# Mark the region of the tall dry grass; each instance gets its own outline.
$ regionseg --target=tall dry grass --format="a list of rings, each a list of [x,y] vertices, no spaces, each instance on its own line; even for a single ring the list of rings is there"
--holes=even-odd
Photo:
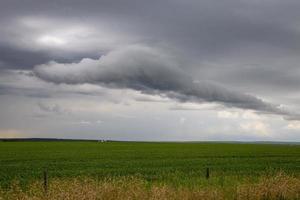
[[[300,179],[281,173],[275,176],[266,176],[262,177],[256,182],[248,182],[238,185],[232,186],[212,186],[202,187],[196,186],[192,187],[182,186],[176,187],[160,183],[149,183],[140,178],[132,177],[125,177],[117,179],[109,179],[98,181],[90,178],[84,179],[54,179],[50,181],[48,191],[45,195],[41,181],[30,184],[26,189],[22,189],[17,182],[13,183],[9,189],[5,189],[0,190],[0,199],[3,200],[74,200],[144,200],[165,200],[169,199],[180,200],[192,200],[196,199],[213,200],[234,199],[239,200],[270,200],[274,199],[285,200],[291,199],[292,200],[300,199]]]

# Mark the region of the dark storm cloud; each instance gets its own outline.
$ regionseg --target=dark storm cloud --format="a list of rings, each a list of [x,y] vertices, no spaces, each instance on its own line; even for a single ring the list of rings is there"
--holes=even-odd
[[[107,95],[107,91],[106,91],[98,86],[86,84],[76,86],[62,85],[58,86],[51,83],[48,83],[37,78],[34,73],[30,70],[12,70],[2,69],[0,72],[0,95],[4,95],[12,97],[17,96],[18,99],[21,96],[29,97],[35,99],[45,98],[64,97],[76,96],[79,98],[83,96],[98,96],[98,97]]]
[[[243,52],[245,47],[250,44],[255,44],[260,49],[271,52],[277,49],[290,50],[299,52],[300,48],[298,22],[300,19],[298,12],[300,7],[300,2],[291,0],[285,1],[251,1],[237,0],[215,1],[208,0],[196,1],[192,0],[182,1],[159,1],[121,0],[113,1],[107,0],[86,2],[81,0],[70,1],[66,0],[54,1],[39,1],[35,0],[21,1],[8,0],[6,1],[1,1],[1,24],[11,27],[10,32],[27,30],[17,28],[13,21],[7,24],[7,20],[13,18],[20,18],[28,16],[39,18],[43,17],[56,20],[58,25],[62,20],[76,21],[93,27],[101,31],[101,23],[108,23],[113,31],[123,33],[136,34],[139,40],[146,41],[155,41],[159,43],[166,43],[182,50],[186,55],[203,59],[213,59],[217,56],[218,57],[226,56],[231,50],[238,50]],[[31,62],[27,61],[28,65],[38,63],[43,60],[38,56],[30,57]],[[90,57],[83,51],[81,56],[77,56],[76,58]],[[61,57],[67,56],[67,52],[60,52]],[[52,60],[59,61],[52,53]],[[0,60],[5,60],[5,55],[2,59],[0,54]],[[7,40],[13,39],[13,37],[8,37]]]
[[[37,76],[44,80],[56,83],[77,84],[89,83],[105,85],[109,87],[128,88],[140,91],[147,94],[156,94],[164,96],[184,102],[214,102],[222,104],[229,107],[235,107],[245,109],[251,109],[265,113],[282,115],[288,118],[298,118],[299,116],[284,110],[278,106],[272,104],[250,95],[237,92],[226,88],[217,84],[205,81],[194,81],[192,77],[179,68],[174,58],[163,53],[164,51],[143,46],[131,46],[113,51],[97,60],[89,59],[85,59],[78,63],[62,64],[53,62],[35,67],[34,71]]]
[[[49,1],[27,0],[22,1],[10,0],[5,0],[0,2],[0,52],[0,65],[4,68],[32,69],[36,64],[35,72],[39,77],[50,82],[74,84],[84,83],[103,84],[113,87],[119,87],[130,88],[152,94],[158,93],[181,101],[199,101],[218,102],[227,106],[258,110],[262,112],[291,115],[275,105],[267,103],[255,97],[257,91],[271,99],[273,94],[292,93],[296,91],[299,84],[299,67],[300,39],[299,16],[300,1],[292,0],[283,1],[275,0],[255,0],[251,1],[239,0],[214,1],[210,0],[163,1],[119,0],[115,1],[107,0],[95,1],[71,0]],[[166,46],[177,52],[172,58],[164,57],[164,52],[159,52],[159,55],[143,55],[143,49],[116,61],[108,60],[114,50],[133,43],[156,47]],[[179,64],[173,60],[178,52],[183,61]],[[251,63],[259,63],[256,67],[244,68],[242,66]],[[134,59],[140,55],[138,63],[130,63],[129,57]],[[228,85],[239,90],[239,92],[227,88]],[[102,58],[95,60],[101,55],[108,55]],[[65,39],[70,41],[63,45]],[[47,65],[48,61],[56,61]],[[206,67],[206,63],[214,64]],[[104,69],[98,69],[99,64]],[[201,80],[195,83],[191,80]],[[248,96],[247,92],[254,94]],[[279,102],[285,104],[289,102]]]
[[[50,61],[54,60],[58,62],[75,62],[79,61],[83,58],[89,57],[91,58],[95,58],[99,56],[99,53],[92,54],[90,53],[78,55],[70,55],[69,53],[65,52],[61,52],[61,55],[58,54],[56,55],[49,54],[47,51],[34,51],[22,49],[19,49],[15,47],[9,46],[1,46],[0,44],[0,68],[5,69],[32,69],[33,66],[49,62]]]
[[[32,68],[32,66],[50,61],[51,58],[44,52],[33,52],[31,51],[14,48],[10,46],[0,46],[0,57],[1,63],[0,68],[28,68]]]

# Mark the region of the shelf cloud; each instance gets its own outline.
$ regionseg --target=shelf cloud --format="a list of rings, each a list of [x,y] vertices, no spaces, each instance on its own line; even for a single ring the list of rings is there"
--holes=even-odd
[[[172,56],[167,55],[161,50],[145,46],[137,45],[133,45],[112,51],[107,54],[102,56],[98,59],[84,59],[77,63],[62,63],[52,62],[34,67],[35,75],[44,80],[58,84],[62,83],[69,84],[82,84],[87,83],[104,85],[108,87],[127,88],[139,91],[143,93],[163,95],[176,100],[186,102],[206,102],[219,103],[225,106],[245,109],[249,109],[269,114],[273,114],[282,115],[289,119],[293,119],[298,118],[298,116],[284,110],[278,106],[264,101],[254,96],[228,89],[218,84],[203,80],[196,81],[178,65]]]

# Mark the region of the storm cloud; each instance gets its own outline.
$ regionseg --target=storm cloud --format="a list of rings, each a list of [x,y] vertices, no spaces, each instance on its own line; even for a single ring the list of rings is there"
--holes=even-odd
[[[286,117],[296,119],[298,116],[284,110],[278,106],[264,101],[256,97],[228,89],[215,83],[203,80],[193,80],[192,76],[184,72],[180,66],[175,62],[176,58],[165,54],[164,51],[144,46],[135,45],[119,49],[111,52],[103,56],[96,60],[90,59],[84,59],[78,63],[60,63],[52,62],[34,67],[35,74],[40,78],[44,80],[59,84],[61,83],[72,84],[82,84],[86,83],[99,84],[110,87],[128,88],[140,91],[143,93],[163,95],[176,100],[186,102],[210,102],[222,104],[226,106],[259,111],[265,113],[283,115]]]
[[[26,133],[36,132],[38,136],[53,136],[64,137],[67,132],[72,139],[73,132],[78,138],[82,137],[82,131],[76,128],[74,122],[83,121],[106,121],[97,127],[87,126],[90,137],[96,138],[100,135],[117,139],[151,139],[155,134],[148,131],[156,128],[156,139],[222,139],[299,140],[297,120],[300,120],[300,95],[299,91],[300,79],[299,55],[300,51],[300,0],[222,0],[148,0],[54,0],[50,1],[32,0],[0,0],[0,129],[15,130]],[[237,113],[238,116],[244,116],[243,112],[252,111],[259,117],[254,118],[220,118],[219,110]],[[63,109],[75,111],[70,115],[62,115],[54,105],[58,105]],[[266,128],[264,134],[250,135],[256,131],[256,124]],[[30,118],[34,114],[42,114],[48,110],[52,113],[41,118]],[[136,116],[129,118],[115,117],[113,113],[123,116]],[[48,109],[40,105],[51,105]],[[180,127],[185,129],[181,129],[173,123],[178,123]],[[115,127],[117,122],[122,128]],[[168,132],[165,136],[161,130]]]

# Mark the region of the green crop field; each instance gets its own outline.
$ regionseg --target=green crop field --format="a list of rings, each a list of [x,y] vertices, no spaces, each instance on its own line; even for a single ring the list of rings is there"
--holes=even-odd
[[[36,179],[41,179],[43,170],[47,169],[50,177],[70,177],[85,176],[98,178],[109,177],[137,175],[148,181],[158,181],[175,182],[178,180],[185,182],[200,179],[205,177],[205,171],[207,167],[210,169],[210,175],[212,178],[220,176],[237,177],[255,177],[263,174],[281,171],[298,176],[300,173],[300,145],[278,144],[249,144],[227,143],[157,143],[135,142],[82,142],[74,141],[69,142],[64,141],[60,142],[0,142],[0,185],[4,186],[9,184],[12,180],[16,179],[24,183]]]

